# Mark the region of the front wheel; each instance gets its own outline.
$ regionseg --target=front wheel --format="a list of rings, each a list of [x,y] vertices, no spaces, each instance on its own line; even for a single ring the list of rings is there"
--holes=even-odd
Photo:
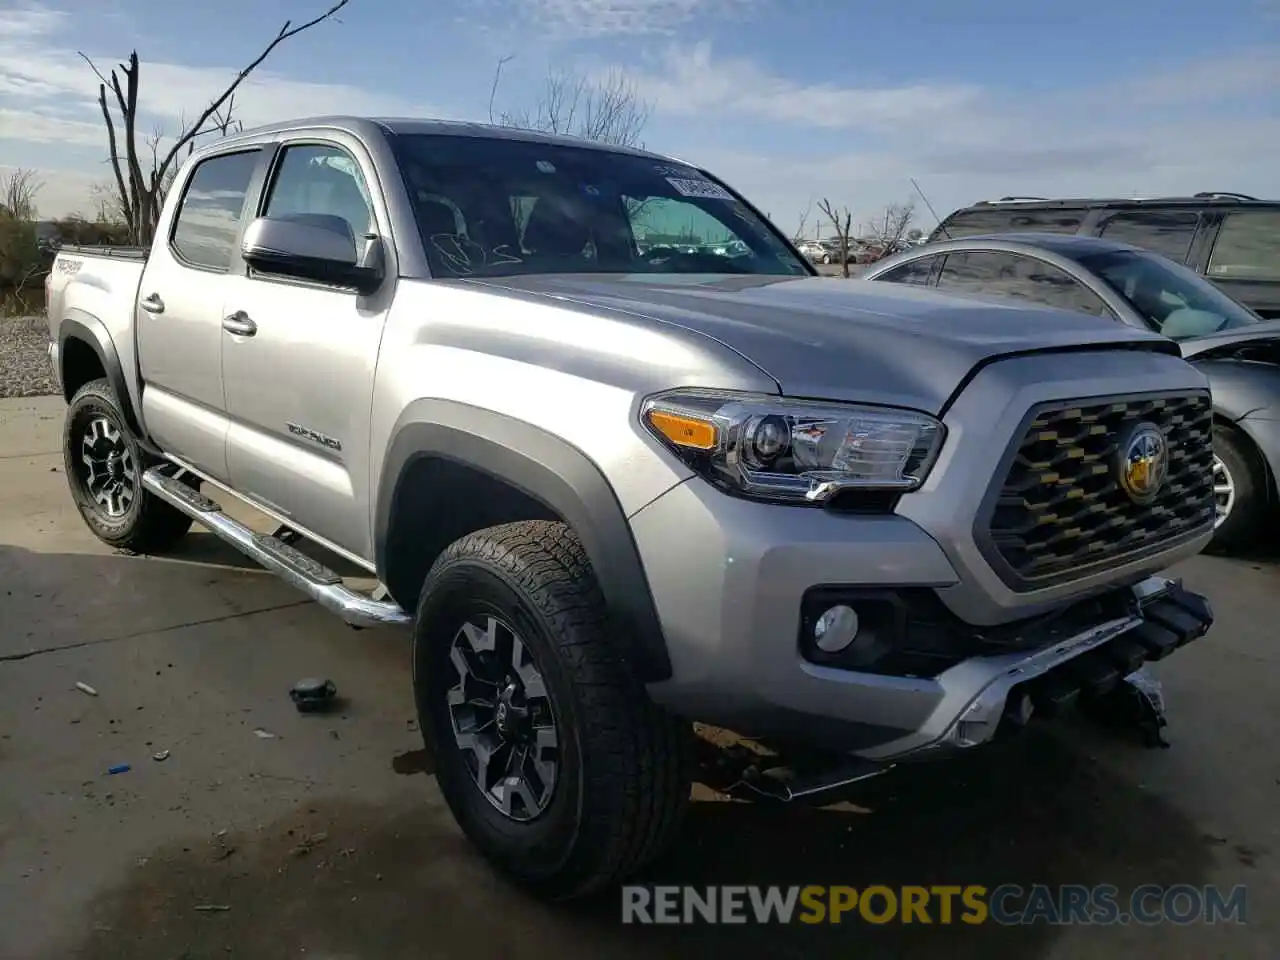
[[[142,473],[151,463],[127,427],[116,396],[105,378],[87,382],[73,396],[66,411],[63,436],[64,465],[71,494],[85,522],[98,539],[111,546],[141,553],[159,552],[179,540],[191,528],[191,519],[142,488]]]
[[[1268,499],[1266,473],[1255,450],[1236,434],[1216,426],[1213,437],[1214,447],[1213,474],[1215,509],[1215,531],[1212,543],[1215,548],[1226,551],[1237,550],[1247,546],[1255,540],[1266,515]]]
[[[553,899],[585,895],[618,882],[663,851],[675,835],[688,802],[691,785],[691,729],[654,706],[614,645],[602,597],[580,542],[564,524],[531,520],[485,529],[454,542],[435,562],[424,583],[415,623],[413,660],[415,697],[427,750],[434,756],[439,788],[463,831],[487,858],[515,880]]]

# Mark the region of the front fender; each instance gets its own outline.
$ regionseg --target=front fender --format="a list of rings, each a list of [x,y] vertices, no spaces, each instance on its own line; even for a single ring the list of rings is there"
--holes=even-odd
[[[1215,412],[1234,423],[1250,413],[1280,404],[1280,368],[1270,364],[1228,359],[1196,361],[1192,359],[1192,364],[1209,378]]]
[[[415,463],[424,459],[452,461],[514,487],[569,524],[582,542],[617,629],[623,633],[632,667],[642,681],[651,682],[671,677],[671,667],[649,584],[626,516],[613,489],[600,468],[579,449],[544,430],[499,413],[448,400],[422,399],[411,402],[395,423],[379,483],[374,520],[375,559],[380,578],[386,583],[392,527],[408,494],[405,481]],[[415,497],[432,496],[431,489],[411,491]]]

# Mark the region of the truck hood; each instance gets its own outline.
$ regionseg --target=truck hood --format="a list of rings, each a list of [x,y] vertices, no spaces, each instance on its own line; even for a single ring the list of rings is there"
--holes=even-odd
[[[549,297],[584,307],[619,311],[698,332],[734,350],[773,377],[787,396],[898,404],[938,414],[975,367],[1000,356],[1089,346],[1138,348],[1176,354],[1177,346],[1166,338],[1105,319],[1043,308],[943,295],[900,285],[837,278],[682,275],[660,277],[637,275],[541,275],[474,281],[490,287]]]
[[[1179,345],[1185,358],[1189,360],[1234,359],[1280,364],[1280,320],[1269,320],[1180,341]]]

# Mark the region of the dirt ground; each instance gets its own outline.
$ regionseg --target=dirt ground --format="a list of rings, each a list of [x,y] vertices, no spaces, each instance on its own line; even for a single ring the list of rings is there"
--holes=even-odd
[[[474,856],[453,824],[425,767],[410,697],[406,639],[402,634],[352,631],[203,533],[191,534],[181,556],[163,560],[113,554],[89,536],[70,504],[59,452],[60,400],[0,400],[0,952],[2,960],[244,958],[502,958],[701,957],[723,950],[750,957],[1051,957],[1272,958],[1280,949],[1280,752],[1274,730],[1280,698],[1280,567],[1265,559],[1197,558],[1178,572],[1213,598],[1219,619],[1211,636],[1158,667],[1170,708],[1169,750],[1152,750],[1080,725],[1039,732],[961,762],[894,773],[869,783],[857,803],[869,812],[781,811],[734,803],[698,802],[676,850],[645,877],[659,883],[800,884],[1068,883],[1248,885],[1248,926],[983,927],[850,924],[821,927],[624,927],[616,895],[569,907],[542,905],[512,891]],[[300,716],[286,695],[293,682],[311,674],[333,678],[346,702],[334,716]]]

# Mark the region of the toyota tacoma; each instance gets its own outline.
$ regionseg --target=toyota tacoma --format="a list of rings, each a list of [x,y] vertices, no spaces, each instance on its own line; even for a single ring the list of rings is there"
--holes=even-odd
[[[1213,531],[1211,404],[1206,381],[1167,339],[1102,319],[818,276],[785,236],[735,190],[699,166],[644,151],[465,123],[334,117],[284,123],[230,136],[195,152],[170,188],[148,249],[61,249],[47,284],[51,360],[67,399],[64,439],[69,490],[92,533],[114,548],[161,553],[198,522],[356,627],[400,624],[413,631],[412,679],[421,726],[443,796],[470,840],[507,874],[551,897],[579,896],[622,880],[669,845],[704,768],[695,723],[735,732],[749,755],[719,786],[756,798],[819,800],[898,763],[962,753],[1035,716],[1113,695],[1144,665],[1205,634],[1213,618],[1207,602],[1159,572],[1202,549]],[[378,588],[364,592],[302,548],[311,543],[364,569]],[[248,503],[280,525],[270,537],[232,518],[218,501]]]

